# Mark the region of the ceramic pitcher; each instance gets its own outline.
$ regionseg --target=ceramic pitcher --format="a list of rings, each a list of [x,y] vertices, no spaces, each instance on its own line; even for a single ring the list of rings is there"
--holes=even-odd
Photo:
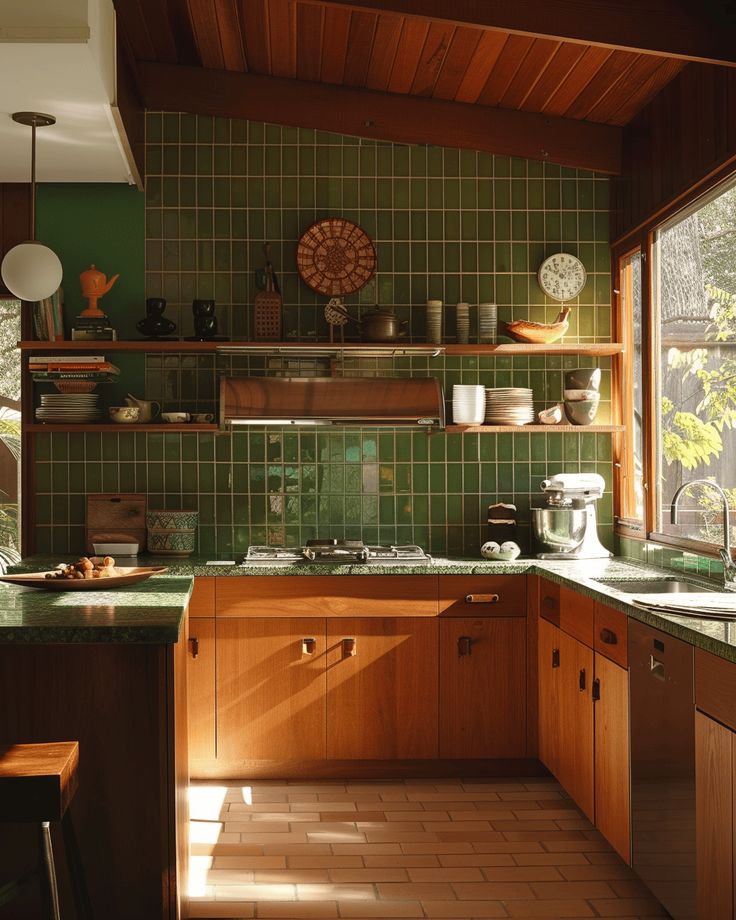
[[[138,407],[139,411],[138,422],[143,423],[150,422],[160,411],[161,407],[160,403],[153,401],[148,401],[136,398],[129,393],[125,401],[128,406]]]

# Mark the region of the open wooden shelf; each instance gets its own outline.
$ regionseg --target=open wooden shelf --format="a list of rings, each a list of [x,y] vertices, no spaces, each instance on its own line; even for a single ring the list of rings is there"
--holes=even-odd
[[[486,434],[495,433],[510,433],[539,432],[551,433],[558,432],[568,432],[583,433],[587,432],[600,433],[620,432],[625,430],[625,426],[608,424],[604,425],[576,425],[565,423],[553,425],[534,424],[520,425],[446,425],[445,433],[482,433]]]
[[[210,341],[202,342],[180,341],[135,340],[130,341],[81,342],[77,341],[23,341],[18,344],[22,352],[58,354],[67,352],[84,354],[102,352],[187,353],[210,353],[240,349],[260,353],[304,354],[312,348],[321,355],[328,351],[340,352],[344,348],[351,351],[351,356],[357,356],[364,347],[367,355],[379,349],[395,350],[403,355],[411,355],[414,350],[423,356],[431,346],[425,343],[378,343],[280,342]],[[492,356],[497,355],[520,356],[550,356],[583,355],[593,357],[605,357],[623,353],[622,343],[562,343],[542,344],[520,343],[476,344],[448,344],[436,345],[438,354],[450,356]]]
[[[184,423],[180,424],[170,423],[131,423],[127,424],[101,422],[97,423],[70,423],[66,424],[33,422],[23,425],[23,432],[165,432],[201,432],[218,431],[218,426],[213,423]]]

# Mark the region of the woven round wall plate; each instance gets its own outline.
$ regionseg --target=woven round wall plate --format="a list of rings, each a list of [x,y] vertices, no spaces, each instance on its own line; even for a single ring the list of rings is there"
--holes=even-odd
[[[311,225],[300,238],[297,249],[297,264],[301,277],[308,286],[317,292],[331,297],[349,294],[362,288],[374,275],[376,266],[376,254],[373,242],[360,226],[344,218],[326,218]]]

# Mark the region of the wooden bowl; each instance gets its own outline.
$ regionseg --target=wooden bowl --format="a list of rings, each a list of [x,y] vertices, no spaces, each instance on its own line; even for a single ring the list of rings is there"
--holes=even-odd
[[[566,332],[569,325],[568,318],[570,307],[565,307],[561,311],[554,323],[539,323],[523,320],[519,320],[506,323],[506,329],[511,336],[518,341],[539,344],[550,344],[561,338]]]

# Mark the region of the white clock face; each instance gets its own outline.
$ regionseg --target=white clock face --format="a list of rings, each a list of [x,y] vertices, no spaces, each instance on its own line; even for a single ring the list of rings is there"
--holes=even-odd
[[[573,255],[566,253],[558,253],[549,257],[543,262],[538,271],[538,281],[545,294],[558,301],[566,301],[574,299],[582,290],[586,281],[586,271],[581,261]]]

